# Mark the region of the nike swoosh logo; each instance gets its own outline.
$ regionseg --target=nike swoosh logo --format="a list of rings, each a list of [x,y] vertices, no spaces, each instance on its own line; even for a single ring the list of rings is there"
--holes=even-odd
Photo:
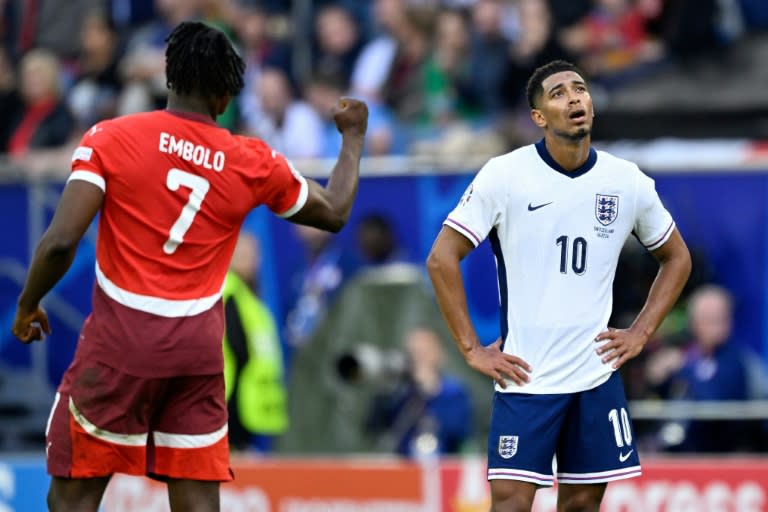
[[[633,452],[635,450],[631,450],[627,453],[625,454],[621,454],[620,452],[619,458],[620,462],[625,462]]]
[[[550,204],[552,204],[552,202],[547,202],[549,203],[546,203],[534,206],[530,203],[529,203],[528,207],[528,211],[534,211]]]

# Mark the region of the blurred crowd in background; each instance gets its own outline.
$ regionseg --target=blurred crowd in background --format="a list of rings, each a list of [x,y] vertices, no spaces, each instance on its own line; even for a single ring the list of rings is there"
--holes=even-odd
[[[233,131],[260,137],[292,159],[335,157],[341,144],[329,110],[342,94],[364,98],[371,108],[366,156],[447,154],[457,159],[469,153],[491,156],[541,137],[529,121],[524,86],[533,69],[561,57],[578,63],[587,74],[599,117],[642,88],[670,80],[671,88],[654,91],[654,103],[690,100],[697,115],[730,94],[749,100],[751,90],[760,89],[754,104],[730,105],[731,111],[757,112],[765,81],[748,79],[768,70],[739,59],[768,41],[768,1],[755,0],[0,0],[0,150],[4,155],[0,173],[10,177],[51,175],[63,179],[81,134],[100,119],[165,107],[164,40],[178,22],[197,18],[223,29],[237,45],[247,63],[245,88],[218,122]],[[340,246],[333,235],[297,226],[295,233],[302,245],[277,318],[264,309],[257,324],[244,317],[228,334],[236,398],[251,377],[240,376],[253,356],[245,341],[253,335],[274,348],[270,365],[282,357],[284,368],[261,368],[273,382],[285,380],[288,399],[275,387],[271,425],[260,432],[253,418],[231,407],[237,448],[294,452],[376,450],[410,455],[427,447],[445,454],[478,449],[491,393],[487,381],[469,373],[451,343],[426,284],[422,266],[402,251],[391,219],[374,211],[356,223],[354,248]],[[715,286],[705,257],[694,254],[696,269],[681,302],[642,355],[623,369],[629,399],[749,400],[768,397],[764,361],[731,338],[733,299],[727,290]],[[646,451],[768,451],[767,422],[658,422],[639,424],[639,439]],[[617,273],[613,325],[625,328],[641,307],[657,268],[651,255],[629,242]],[[244,270],[236,257],[232,274],[258,293],[260,254],[257,240],[248,239]],[[628,129],[642,124],[642,115],[612,125],[607,115],[596,123]],[[714,118],[714,130],[741,126]],[[735,75],[745,89],[721,86]],[[381,340],[361,339],[361,332],[375,332]],[[655,120],[651,128],[661,134],[666,125]],[[685,79],[704,76],[686,90]]]
[[[768,3],[757,0],[115,0],[3,0],[0,9],[0,150],[26,173],[68,173],[68,153],[83,131],[101,119],[165,106],[164,39],[179,21],[198,18],[222,29],[236,42],[247,64],[245,89],[218,122],[231,130],[261,137],[292,159],[334,157],[341,143],[328,111],[340,95],[348,94],[368,100],[371,110],[367,155],[454,153],[492,154],[534,140],[538,135],[529,120],[524,90],[530,71],[551,59],[564,58],[579,63],[590,78],[598,113],[627,88],[679,72],[730,62],[746,82],[750,66],[739,64],[740,47],[759,44],[768,26]],[[735,70],[719,66],[721,78],[709,76],[705,84],[712,89]]]

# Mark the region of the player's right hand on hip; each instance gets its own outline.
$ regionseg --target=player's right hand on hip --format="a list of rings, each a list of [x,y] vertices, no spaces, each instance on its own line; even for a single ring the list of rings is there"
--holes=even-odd
[[[347,97],[342,97],[332,109],[333,118],[340,133],[348,135],[364,136],[367,130],[368,112],[367,105],[362,101]]]
[[[531,380],[528,374],[532,371],[530,365],[519,357],[504,353],[501,349],[502,338],[498,338],[494,343],[487,346],[479,346],[468,353],[466,357],[468,364],[474,369],[490,377],[504,390],[507,386],[507,380],[511,380],[520,387]]]
[[[20,307],[18,308],[11,332],[21,341],[26,344],[35,341],[44,339],[45,336],[51,333],[47,314],[42,307],[38,306],[34,309],[26,310]]]

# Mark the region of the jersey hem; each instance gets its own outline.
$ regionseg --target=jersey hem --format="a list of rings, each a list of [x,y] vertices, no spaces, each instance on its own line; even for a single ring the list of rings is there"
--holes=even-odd
[[[567,388],[554,387],[536,388],[519,387],[513,381],[507,381],[507,388],[502,389],[495,383],[494,388],[495,392],[509,394],[532,394],[536,395],[557,394],[574,394],[593,389],[607,382],[613,374],[615,370],[610,370],[606,375],[602,376],[591,384],[581,387],[575,388],[571,387]]]

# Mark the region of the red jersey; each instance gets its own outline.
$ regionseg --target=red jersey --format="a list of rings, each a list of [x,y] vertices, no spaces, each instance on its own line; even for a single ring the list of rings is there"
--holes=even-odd
[[[100,217],[96,255],[97,292],[94,296],[94,312],[86,323],[80,345],[100,344],[98,359],[134,375],[151,377],[212,373],[222,369],[221,344],[224,327],[219,303],[224,280],[243,219],[255,207],[265,203],[274,213],[288,218],[304,205],[308,192],[306,180],[281,156],[260,140],[233,135],[205,116],[167,111],[155,111],[100,122],[87,132],[73,155],[71,180],[85,180],[103,189],[105,194]],[[132,320],[124,318],[119,333],[100,316],[114,316],[116,309],[123,315],[141,312],[135,320],[143,325],[131,326]],[[185,332],[176,339],[165,329],[157,329],[157,337],[144,329],[149,317],[158,317],[150,323],[176,324],[172,332]],[[216,325],[207,325],[196,339],[189,340],[190,329],[180,328],[179,321],[190,320],[185,324],[208,324],[208,317]],[[191,352],[189,361],[175,356],[177,352]],[[162,361],[152,361],[153,354]]]

